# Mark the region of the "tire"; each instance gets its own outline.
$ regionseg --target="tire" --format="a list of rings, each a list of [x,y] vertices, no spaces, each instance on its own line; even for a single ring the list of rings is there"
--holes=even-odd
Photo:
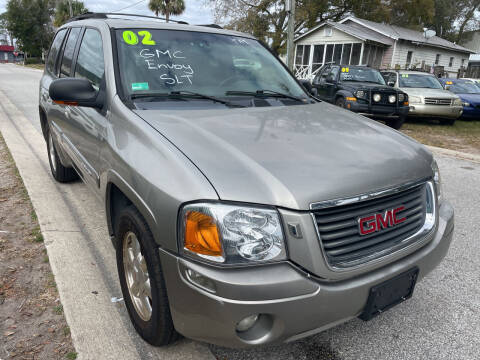
[[[342,97],[338,97],[335,102],[335,105],[339,106],[339,107],[343,108],[347,107],[345,105],[345,99]]]
[[[59,158],[55,145],[51,131],[47,128],[47,149],[49,162],[52,175],[56,181],[63,183],[71,182],[78,179],[78,175],[73,168],[65,167],[62,164]]]
[[[172,321],[165,283],[157,247],[152,234],[142,216],[134,206],[128,205],[119,211],[115,223],[115,237],[117,268],[124,300],[131,320],[136,330],[143,339],[154,346],[163,346],[175,342],[180,336],[176,331]],[[147,281],[150,288],[148,292]]]
[[[406,119],[406,117],[405,116],[401,116],[399,117],[394,119],[390,119],[386,120],[386,125],[394,129],[399,130],[402,126]]]

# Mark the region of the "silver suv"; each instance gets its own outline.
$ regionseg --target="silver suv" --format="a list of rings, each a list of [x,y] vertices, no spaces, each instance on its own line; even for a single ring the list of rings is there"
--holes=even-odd
[[[430,152],[417,142],[381,124],[311,97],[273,54],[252,36],[209,26],[193,26],[103,14],[88,14],[77,18],[61,27],[54,38],[40,87],[40,116],[54,179],[64,183],[80,177],[104,202],[108,227],[117,255],[118,272],[126,306],[136,329],[145,340],[154,345],[170,344],[181,334],[189,338],[231,347],[244,347],[300,339],[356,317],[367,320],[412,296],[416,282],[430,272],[446,255],[453,233],[453,209],[442,195],[438,168]]]

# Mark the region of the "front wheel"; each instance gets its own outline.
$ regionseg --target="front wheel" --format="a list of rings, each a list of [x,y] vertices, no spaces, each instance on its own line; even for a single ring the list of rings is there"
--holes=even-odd
[[[345,108],[346,106],[345,99],[342,97],[340,97],[336,99],[335,104],[338,106],[342,108]]]
[[[406,119],[406,116],[399,116],[401,117],[386,120],[386,125],[392,128],[397,130],[401,128]]]
[[[179,335],[174,328],[171,316],[165,283],[157,247],[152,234],[143,218],[136,208],[131,205],[120,210],[116,220],[116,226],[115,233],[117,268],[123,295],[130,318],[136,330],[143,339],[154,346],[164,346],[177,340]]]

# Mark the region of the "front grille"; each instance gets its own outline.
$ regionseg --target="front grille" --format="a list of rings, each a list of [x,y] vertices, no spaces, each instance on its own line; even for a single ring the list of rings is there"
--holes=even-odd
[[[371,91],[371,95],[370,93],[371,99],[371,104],[374,105],[379,105],[396,106],[396,104],[398,100],[398,96],[396,92],[385,92],[375,91]],[[378,102],[374,101],[373,98],[374,94],[380,94],[381,96],[381,100]],[[395,95],[396,99],[396,101],[392,103],[391,104],[388,100],[388,97],[391,95]]]
[[[424,226],[427,209],[427,188],[426,183],[412,187],[389,195],[357,202],[352,204],[342,205],[313,210],[313,214],[317,224],[321,243],[328,263],[334,267],[347,267],[363,263],[382,256],[409,244],[403,241],[416,233]],[[404,205],[404,210],[398,212],[397,219],[406,218],[404,222],[367,235],[360,235],[359,226],[359,219],[380,213],[384,214],[386,210],[395,209]]]
[[[432,105],[439,105],[450,106],[452,102],[452,99],[438,98],[425,98],[425,104]]]

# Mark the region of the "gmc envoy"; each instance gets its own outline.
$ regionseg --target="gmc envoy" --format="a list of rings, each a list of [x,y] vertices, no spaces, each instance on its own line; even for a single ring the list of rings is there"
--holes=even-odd
[[[160,346],[174,342],[181,334],[189,338],[230,347],[245,347],[300,339],[356,317],[366,321],[410,297],[417,282],[436,267],[447,254],[454,226],[452,206],[443,198],[438,167],[429,150],[405,135],[372,120],[312,97],[267,48],[250,35],[222,29],[215,25],[195,26],[122,15],[89,13],[75,18],[58,29],[49,52],[40,86],[40,118],[53,177],[61,183],[81,178],[105,205],[107,225],[116,253],[118,272],[126,307],[137,332],[149,343]]]

